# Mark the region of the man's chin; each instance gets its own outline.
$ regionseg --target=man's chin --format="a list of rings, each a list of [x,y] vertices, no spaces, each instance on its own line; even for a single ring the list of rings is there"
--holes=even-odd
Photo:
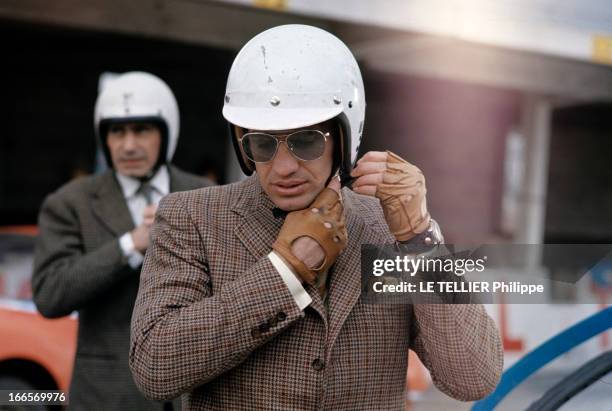
[[[312,201],[309,196],[298,196],[300,197],[286,198],[274,198],[272,199],[276,207],[288,212],[305,209],[309,206]]]
[[[130,169],[122,168],[124,169],[118,169],[116,170],[118,173],[127,177],[137,178],[141,178],[145,177],[149,174],[150,170]]]

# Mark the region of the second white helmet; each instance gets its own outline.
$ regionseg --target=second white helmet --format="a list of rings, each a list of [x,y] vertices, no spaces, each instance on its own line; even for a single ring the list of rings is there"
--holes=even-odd
[[[356,159],[362,134],[365,115],[365,94],[360,69],[354,57],[346,45],[336,37],[322,29],[305,25],[282,25],[262,32],[249,41],[240,51],[233,63],[228,77],[223,110],[223,115],[228,122],[240,128],[262,130],[287,130],[313,125],[334,118],[339,120],[343,130],[340,153],[341,158],[337,160],[340,167],[341,177],[347,178]],[[242,155],[234,135],[233,139],[240,164],[245,174],[250,175],[254,168],[253,164]]]
[[[109,125],[114,122],[127,122],[132,121],[153,122],[161,126],[162,142],[159,163],[170,162],[175,151],[178,140],[179,130],[179,114],[178,105],[173,93],[167,84],[157,76],[144,72],[127,72],[113,79],[104,87],[98,96],[95,106],[94,121],[95,131],[100,141],[108,164],[112,168],[112,163],[104,140]]]

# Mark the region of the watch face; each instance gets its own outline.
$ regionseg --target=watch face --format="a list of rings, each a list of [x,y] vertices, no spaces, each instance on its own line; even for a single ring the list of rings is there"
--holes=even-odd
[[[439,244],[443,242],[443,237],[439,226],[435,220],[431,219],[430,222],[430,226],[426,231],[426,233],[430,234],[427,236],[432,239],[431,240],[432,244]],[[427,241],[426,239],[423,241]]]

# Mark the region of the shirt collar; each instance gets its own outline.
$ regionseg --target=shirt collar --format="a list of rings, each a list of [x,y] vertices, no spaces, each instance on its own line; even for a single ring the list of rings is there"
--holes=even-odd
[[[163,196],[167,195],[169,192],[169,187],[170,181],[168,169],[165,165],[162,165],[150,181],[150,183],[154,190]],[[124,198],[129,198],[133,197],[140,186],[141,182],[139,179],[123,175],[115,171],[115,173],[123,194]]]

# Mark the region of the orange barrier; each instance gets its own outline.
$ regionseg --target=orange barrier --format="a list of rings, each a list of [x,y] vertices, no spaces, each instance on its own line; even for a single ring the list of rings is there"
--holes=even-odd
[[[38,227],[35,225],[20,225],[16,226],[0,226],[0,233],[22,234],[32,236],[37,236],[39,233]]]

